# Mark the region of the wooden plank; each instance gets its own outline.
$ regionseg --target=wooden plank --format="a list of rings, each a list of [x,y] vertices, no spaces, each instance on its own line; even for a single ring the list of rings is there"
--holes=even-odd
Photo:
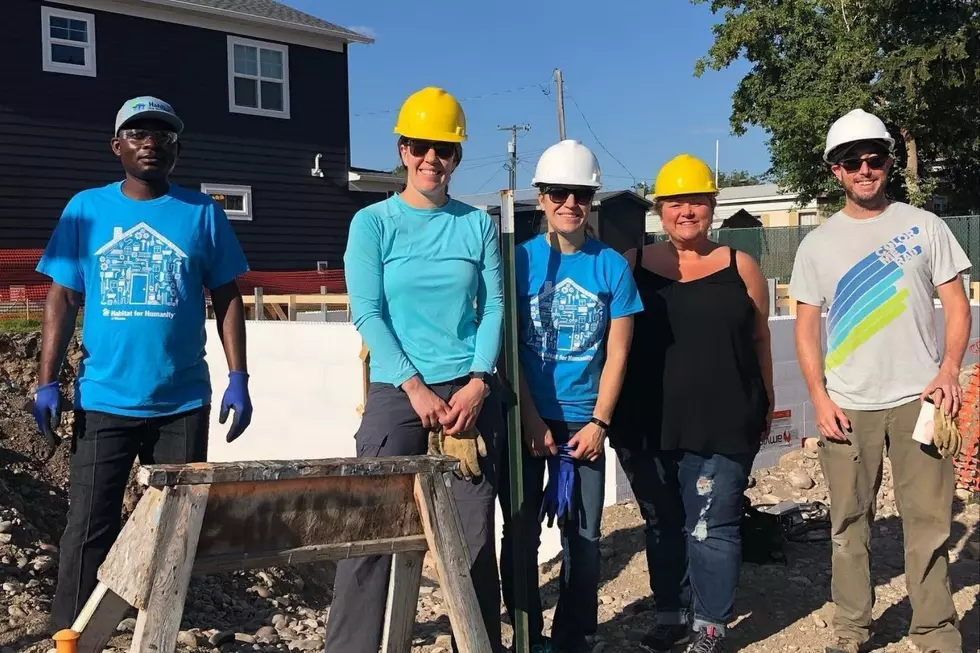
[[[972,301],[980,303],[980,281],[975,282],[971,282],[970,286],[972,290]]]
[[[130,604],[137,607],[145,606],[152,582],[150,566],[147,556],[152,555],[164,497],[164,490],[150,487],[144,492],[132,515],[128,519],[99,570],[97,576],[99,580]]]
[[[293,302],[298,305],[314,305],[319,306],[323,304],[342,307],[347,307],[349,304],[349,298],[347,294],[341,293],[325,293],[321,294],[265,295],[262,298],[263,303],[268,304],[274,303],[283,304],[289,304],[291,297]],[[243,303],[247,305],[251,305],[255,303],[254,295],[243,296]]]
[[[345,477],[327,477],[260,482],[217,483],[211,485],[206,521],[198,547],[198,556],[263,554],[308,546],[377,540],[423,534],[413,494],[413,475],[391,475],[380,477],[361,476]]]
[[[94,591],[85,604],[70,628],[80,634],[77,644],[77,653],[102,653],[119,624],[124,618],[131,606],[103,583],[99,583]]]
[[[412,633],[418,605],[419,591],[422,574],[424,552],[412,552],[393,555],[386,613],[382,642],[381,653],[411,653]]]
[[[291,549],[242,555],[238,554],[208,556],[196,558],[193,574],[197,575],[265,568],[273,566],[290,565],[377,555],[401,554],[407,552],[423,552],[429,548],[424,534],[414,535],[365,541],[306,546]]]
[[[435,560],[453,633],[460,653],[482,653],[491,650],[488,637],[471,579],[466,546],[457,516],[452,515],[458,508],[443,478],[432,474],[420,474],[416,476],[415,495],[426,536]]]
[[[265,320],[264,302],[263,295],[263,289],[258,287],[253,290],[254,316],[254,320]]]
[[[394,456],[388,457],[336,458],[300,460],[244,461],[234,462],[198,463],[141,466],[138,472],[138,479],[141,484],[155,487],[245,481],[265,481],[332,476],[377,476],[407,474],[451,472],[458,470],[459,460],[446,456]]]
[[[131,653],[168,653],[174,651],[197,548],[198,540],[208,499],[209,487],[205,485],[166,488],[157,531],[157,537],[150,566],[153,582],[147,604],[141,607],[133,634]]]
[[[278,303],[269,304],[269,307],[273,312],[278,319],[282,321],[287,321],[287,317],[286,315]]]
[[[290,295],[288,303],[288,312],[287,319],[290,321],[296,321],[297,317],[297,308],[295,296]]]

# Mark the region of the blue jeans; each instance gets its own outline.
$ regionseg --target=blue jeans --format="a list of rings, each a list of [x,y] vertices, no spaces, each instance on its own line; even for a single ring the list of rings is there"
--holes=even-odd
[[[660,452],[619,447],[616,451],[633,491],[645,522],[646,550],[651,585],[660,624],[685,624],[693,617],[693,626],[697,631],[711,625],[723,635],[732,616],[741,563],[740,527],[743,499],[754,455],[702,455],[685,451]]]
[[[559,579],[559,596],[552,628],[552,642],[561,649],[582,645],[586,636],[594,634],[597,630],[600,559],[599,543],[605,481],[605,454],[593,462],[576,463],[572,514],[566,519],[561,533],[562,561]],[[543,620],[538,581],[537,551],[539,547],[542,525],[538,517],[543,498],[546,458],[533,457],[526,447],[522,447],[524,501],[521,509],[526,543],[514,542],[513,525],[509,513],[510,500],[509,471],[506,465],[502,465],[499,492],[504,519],[501,552],[501,576],[504,601],[513,623],[515,603],[512,575],[514,546],[521,546],[527,551],[525,577],[528,592],[527,605],[529,640],[532,645],[543,642]],[[546,421],[556,442],[560,446],[586,424]]]

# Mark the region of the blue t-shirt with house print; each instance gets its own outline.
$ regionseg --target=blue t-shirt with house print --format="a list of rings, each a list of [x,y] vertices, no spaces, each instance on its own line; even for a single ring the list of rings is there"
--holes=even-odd
[[[167,195],[143,202],[126,197],[119,182],[77,193],[66,206],[36,269],[58,284],[84,294],[81,361],[75,400],[76,408],[134,417],[152,417],[176,414],[211,403],[209,372],[205,359],[205,290],[222,286],[248,270],[243,252],[223,210],[208,195],[171,184]]]
[[[605,359],[607,331],[611,320],[641,312],[643,308],[628,262],[618,252],[597,240],[587,237],[579,252],[564,254],[550,246],[547,235],[539,235],[518,246],[515,259],[519,332],[519,357],[523,373],[536,408],[542,418],[568,422],[586,422],[590,419],[598,397],[599,382]]]

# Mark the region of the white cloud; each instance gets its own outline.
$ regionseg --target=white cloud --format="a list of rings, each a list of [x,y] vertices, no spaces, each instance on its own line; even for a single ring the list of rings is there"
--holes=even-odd
[[[373,39],[377,39],[377,34],[375,30],[368,26],[353,26],[348,28],[356,32]]]

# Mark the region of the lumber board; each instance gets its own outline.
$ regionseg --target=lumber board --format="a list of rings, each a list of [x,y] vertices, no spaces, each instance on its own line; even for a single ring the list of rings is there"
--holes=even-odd
[[[268,552],[320,545],[379,540],[422,534],[422,527],[413,495],[413,475],[378,476],[326,477],[259,482],[218,483],[211,485],[206,518],[198,546],[198,556],[263,554]]]
[[[130,604],[137,607],[145,606],[152,581],[150,558],[153,554],[165,490],[150,487],[144,492],[133,513],[123,527],[97,574],[98,580],[103,583]]]
[[[142,485],[155,487],[247,481],[270,481],[301,478],[313,478],[331,476],[378,476],[408,474],[452,472],[458,470],[459,463],[457,459],[446,456],[395,456],[391,457],[332,458],[328,459],[250,461],[153,465],[141,466],[138,472],[138,480]]]
[[[222,572],[267,568],[272,566],[291,565],[368,556],[399,554],[407,552],[423,552],[429,548],[424,534],[414,535],[376,540],[306,546],[278,551],[267,551],[243,555],[237,554],[220,555],[200,557],[196,559],[193,572],[196,576]]]
[[[166,489],[158,524],[156,544],[151,560],[152,587],[145,606],[141,606],[132,638],[131,653],[169,652],[174,651],[187,593],[209,492],[209,486],[199,485]]]
[[[455,640],[460,653],[483,653],[491,650],[488,636],[473,586],[465,541],[459,523],[455,501],[443,477],[435,474],[418,474],[415,483],[415,495],[428,544],[435,560]]]
[[[102,653],[120,623],[124,618],[131,606],[103,583],[99,583],[83,607],[70,628],[80,634],[77,643],[77,653]]]
[[[395,554],[392,560],[390,580],[382,642],[381,653],[411,653],[412,632],[418,605],[419,590],[421,582],[424,552],[407,552]]]
[[[262,295],[262,304],[289,304],[291,299],[297,305],[319,305],[323,304],[341,306],[345,307],[349,305],[349,300],[348,295],[336,293],[325,293],[327,294]],[[254,295],[243,295],[242,299],[245,305],[251,305],[255,303]]]

